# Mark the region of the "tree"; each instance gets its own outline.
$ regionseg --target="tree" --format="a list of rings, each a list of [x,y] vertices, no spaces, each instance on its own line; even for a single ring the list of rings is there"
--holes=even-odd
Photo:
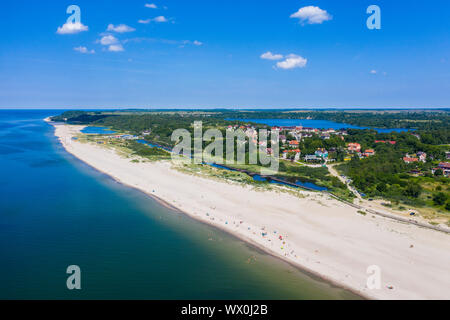
[[[404,192],[405,195],[410,197],[417,198],[419,197],[422,191],[422,187],[419,184],[410,182],[405,189]]]
[[[387,191],[387,185],[383,182],[382,182],[378,184],[376,189],[380,192],[383,193]]]
[[[447,198],[447,196],[442,192],[438,192],[433,198],[434,203],[437,205],[442,205],[446,202]]]

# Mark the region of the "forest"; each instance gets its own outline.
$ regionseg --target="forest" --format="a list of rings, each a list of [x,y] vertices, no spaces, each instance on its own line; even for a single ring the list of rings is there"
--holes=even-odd
[[[229,121],[225,119],[234,118],[244,119],[249,118],[294,118],[303,117],[349,123],[361,126],[387,127],[407,127],[415,129],[407,132],[380,133],[375,130],[347,129],[345,138],[333,134],[326,140],[317,135],[301,139],[298,146],[304,155],[313,154],[320,147],[328,150],[331,158],[338,163],[337,169],[344,175],[351,179],[354,187],[360,192],[368,197],[379,197],[416,206],[430,206],[450,211],[450,203],[448,178],[444,177],[441,169],[431,174],[431,169],[447,158],[446,154],[449,150],[449,113],[443,111],[429,112],[398,112],[394,113],[370,112],[353,113],[349,112],[322,112],[308,111],[300,113],[293,113],[269,111],[258,111],[248,112],[224,110],[199,111],[195,112],[157,111],[148,112],[127,110],[123,111],[94,112],[70,111],[53,118],[54,121],[64,121],[74,124],[104,126],[118,131],[138,135],[146,131],[146,140],[165,146],[171,147],[175,144],[170,138],[175,129],[184,128],[193,133],[193,122],[203,121],[203,130],[214,128],[224,131],[228,125],[244,125],[249,123],[238,121]],[[326,175],[326,170],[311,170],[306,167],[294,166],[287,166],[282,162],[280,173],[297,176],[318,182],[322,181],[338,189],[344,188],[339,182]],[[349,155],[346,146],[350,142],[360,143],[362,150],[372,149],[376,152],[374,156],[363,158],[353,155],[350,162],[343,161]],[[408,164],[401,159],[407,154],[415,154],[424,151],[427,155],[426,161]],[[395,141],[395,144],[379,143],[375,141]],[[146,151],[135,145],[134,148],[138,153]],[[253,123],[255,128],[263,128],[268,126]]]

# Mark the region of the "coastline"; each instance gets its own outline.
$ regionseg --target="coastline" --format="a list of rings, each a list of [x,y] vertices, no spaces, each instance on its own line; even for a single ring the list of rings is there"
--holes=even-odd
[[[178,172],[170,167],[170,163],[135,163],[99,146],[79,143],[70,139],[83,127],[53,124],[55,132],[66,151],[97,170],[110,176],[120,183],[139,190],[156,199],[162,203],[195,219],[221,229],[266,252],[340,287],[350,290],[361,296],[374,299],[450,299],[450,277],[448,273],[450,262],[450,246],[448,235],[410,225],[406,225],[381,217],[361,216],[356,209],[323,195],[302,191],[306,198],[300,198],[287,194],[270,191],[256,191],[249,187],[207,179]],[[380,290],[366,289],[367,269],[370,265],[380,265],[382,272],[382,285]],[[248,197],[241,197],[245,191]],[[262,233],[268,233],[263,238]]]

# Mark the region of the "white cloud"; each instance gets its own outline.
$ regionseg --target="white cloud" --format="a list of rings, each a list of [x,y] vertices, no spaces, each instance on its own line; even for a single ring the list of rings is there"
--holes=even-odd
[[[331,20],[333,18],[332,17],[327,11],[323,10],[318,7],[314,6],[308,6],[301,8],[295,13],[290,16],[290,18],[297,18],[299,19],[301,23],[316,24],[320,24],[325,21]]]
[[[99,42],[103,45],[110,45],[115,44],[119,42],[117,38],[112,35],[105,35],[97,42]]]
[[[179,41],[167,40],[163,40],[164,43],[173,44],[179,44],[179,47],[182,48],[183,48],[188,45],[202,46],[203,44],[203,43],[197,40],[192,41],[190,40],[184,40],[180,42]]]
[[[149,24],[151,22],[157,22],[159,23],[168,22],[169,20],[163,16],[159,16],[152,19],[148,19],[142,20],[144,19],[138,20],[138,23],[143,24]]]
[[[86,26],[79,22],[75,23],[65,23],[62,27],[58,27],[56,33],[59,34],[74,34],[86,31],[88,31],[88,26]]]
[[[283,59],[283,55],[279,54],[273,54],[272,52],[268,51],[260,56],[261,59],[272,60],[279,60]]]
[[[154,17],[153,21],[158,22],[166,22],[169,20],[167,19],[163,16],[159,16],[155,18]]]
[[[301,68],[305,67],[307,63],[307,59],[300,56],[293,54],[291,54],[287,56],[285,60],[278,62],[276,65],[277,68],[285,69],[285,70],[297,68]]]
[[[204,45],[204,43],[198,40],[175,40],[158,38],[142,37],[136,37],[134,38],[130,38],[121,40],[120,42],[124,45],[130,43],[141,43],[145,42],[152,43],[160,43],[162,44],[178,46],[178,47],[183,48],[187,46],[197,46],[199,47]]]
[[[378,70],[372,69],[369,73],[373,75],[382,74],[383,76],[387,76],[387,72],[383,71],[384,72],[379,72]]]
[[[83,54],[94,54],[95,52],[95,50],[91,49],[93,50],[88,50],[88,48],[83,46],[78,46],[80,47],[75,47],[74,50],[79,52]]]
[[[99,43],[104,46],[108,46],[107,50],[111,52],[119,52],[124,51],[123,45],[121,44],[117,38],[112,35],[104,35],[101,39],[97,41]]]
[[[157,6],[156,5],[152,3],[153,4],[145,4],[145,7],[155,9],[157,9]]]
[[[120,52],[124,51],[124,49],[122,45],[120,44],[113,44],[108,47],[108,51],[113,52]]]
[[[120,33],[132,32],[136,30],[135,29],[131,27],[124,24],[120,24],[116,26],[112,25],[114,24],[109,24],[107,28],[107,31],[111,31],[115,32]]]

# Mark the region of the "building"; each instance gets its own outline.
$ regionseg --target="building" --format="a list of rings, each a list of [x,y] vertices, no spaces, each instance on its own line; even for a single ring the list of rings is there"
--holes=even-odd
[[[250,138],[255,137],[257,137],[258,133],[256,129],[252,128],[248,128],[245,132],[245,135]]]
[[[294,154],[294,160],[296,161],[300,160],[301,150],[299,149],[296,149],[292,150],[284,150],[282,154],[282,158],[285,159],[287,159],[289,154],[291,155],[290,158],[291,160],[292,158],[292,154]]]
[[[299,142],[295,140],[293,140],[289,141],[290,148],[291,147],[295,147],[296,149],[299,145]]]
[[[361,150],[361,145],[358,143],[349,143],[348,146],[348,151],[353,152],[360,152]]]
[[[444,176],[449,177],[450,175],[450,163],[448,162],[441,162],[438,166],[437,168],[433,168],[432,171],[432,172],[434,175],[437,170],[442,170]]]
[[[403,159],[404,162],[408,164],[412,163],[419,162],[419,159],[414,157],[411,157],[407,155],[407,157],[406,155]]]
[[[421,162],[425,163],[427,158],[427,154],[424,152],[419,152],[418,151],[417,156]]]
[[[376,140],[375,143],[382,143],[394,145],[396,144],[396,141],[388,141],[380,140]]]
[[[301,151],[300,149],[296,149],[292,151],[296,153],[295,154],[294,160],[296,161],[300,160]]]
[[[315,153],[315,154],[318,158],[322,158],[323,159],[328,158],[328,151],[322,148],[319,148]]]
[[[369,157],[375,155],[375,151],[372,149],[368,149],[366,150],[365,151],[363,155],[366,157]]]
[[[320,158],[319,158],[315,155],[306,155],[305,157],[305,161],[319,161],[322,159]]]

